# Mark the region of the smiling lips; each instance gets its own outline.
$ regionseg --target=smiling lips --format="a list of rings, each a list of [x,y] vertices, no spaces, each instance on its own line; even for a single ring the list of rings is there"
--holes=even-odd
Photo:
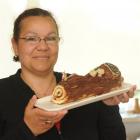
[[[34,56],[33,58],[41,60],[39,59],[43,60],[46,60],[47,58],[47,60],[51,57],[44,55],[40,55],[42,56]]]

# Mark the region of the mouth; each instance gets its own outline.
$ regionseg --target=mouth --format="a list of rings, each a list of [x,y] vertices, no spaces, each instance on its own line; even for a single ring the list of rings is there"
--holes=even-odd
[[[47,60],[51,57],[47,56],[35,56],[32,58],[39,60]]]

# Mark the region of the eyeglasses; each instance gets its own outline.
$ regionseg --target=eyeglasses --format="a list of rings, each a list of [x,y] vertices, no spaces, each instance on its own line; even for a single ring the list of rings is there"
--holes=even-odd
[[[60,42],[60,37],[56,36],[52,36],[43,38],[41,38],[37,36],[28,36],[24,37],[20,37],[19,39],[21,39],[25,40],[26,43],[30,45],[38,45],[41,41],[42,39],[45,43],[45,44],[49,45],[53,45],[53,46],[58,44],[59,40]]]

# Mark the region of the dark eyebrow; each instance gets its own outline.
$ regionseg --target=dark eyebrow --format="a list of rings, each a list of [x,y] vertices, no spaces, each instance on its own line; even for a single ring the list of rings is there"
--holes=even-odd
[[[22,35],[25,36],[29,36],[27,35],[31,36],[29,35],[38,36],[38,34],[34,32],[29,32]]]
[[[38,33],[31,32],[27,32],[29,33],[22,35],[25,36],[39,36],[40,37]],[[48,34],[47,33],[46,37],[49,36],[54,36],[52,35],[58,36],[58,34],[54,32],[52,32]]]

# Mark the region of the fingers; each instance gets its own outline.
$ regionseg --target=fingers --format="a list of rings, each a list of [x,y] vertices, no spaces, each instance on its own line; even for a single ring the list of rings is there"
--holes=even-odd
[[[104,100],[103,101],[105,104],[110,106],[111,105],[117,105],[121,102],[120,101],[117,96],[115,96]]]
[[[116,95],[114,98],[113,96],[113,103],[114,105],[118,105],[120,102],[120,101]]]
[[[40,120],[42,128],[47,131],[47,130],[51,129],[54,125],[55,124],[58,122],[66,115],[67,111],[66,110],[64,111],[56,112],[59,113],[55,116],[50,118],[46,116],[43,117],[42,120]],[[55,113],[53,112],[46,112],[49,113]]]
[[[51,120],[55,118],[56,116],[57,118],[58,112],[52,112],[41,110],[43,109],[36,108],[36,114],[41,117],[39,118],[42,120],[46,120],[47,117],[47,120]]]
[[[127,93],[130,98],[132,98],[134,95],[134,93],[136,89],[136,85],[132,86],[132,87]]]
[[[26,107],[24,114],[24,121],[28,127],[32,132],[35,136],[36,136],[45,132],[52,128],[54,124],[62,119],[67,112],[67,111],[62,110],[64,111],[51,112],[47,111],[34,107],[34,105],[37,99],[36,96],[33,96],[29,101],[29,102]]]
[[[65,110],[57,112],[53,112],[43,111],[43,113],[39,115],[41,115],[41,118],[39,118],[43,121],[53,121],[55,123],[61,120],[67,113],[67,111]]]
[[[55,123],[53,121],[47,120],[45,121],[44,122],[44,127],[48,128],[52,128],[53,127]]]
[[[56,118],[54,120],[55,123],[59,122],[68,112],[69,111],[66,110],[59,112],[58,116],[56,116]]]
[[[133,87],[132,85],[132,88],[126,93],[124,93],[118,96],[118,97],[120,101],[120,102],[125,103],[129,101],[129,98],[132,98],[134,95],[136,88],[135,84]]]
[[[45,129],[48,129],[49,127],[49,129],[53,127],[54,125],[55,124],[61,120],[66,114],[68,111],[64,110],[63,111],[59,111],[57,115],[57,117],[56,115],[53,119],[53,117],[49,119],[48,117],[46,118],[47,117],[43,118],[43,121],[41,121],[45,124],[43,125]],[[49,113],[50,113],[50,112],[49,111]]]
[[[30,99],[28,104],[27,105],[26,109],[30,110],[34,108],[35,103],[37,99],[37,98],[34,94],[31,99]]]
[[[136,85],[132,86],[132,88],[126,93],[124,93],[120,95],[110,98],[107,99],[103,101],[106,105],[118,105],[120,102],[125,103],[129,101],[129,98],[132,98],[134,95],[136,89]]]
[[[129,97],[127,93],[124,93],[120,95],[119,94],[118,99],[121,101],[119,102],[125,103],[129,101]]]

